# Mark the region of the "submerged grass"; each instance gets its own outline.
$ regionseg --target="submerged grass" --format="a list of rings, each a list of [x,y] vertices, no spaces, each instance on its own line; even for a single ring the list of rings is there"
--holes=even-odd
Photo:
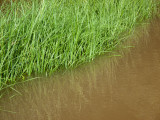
[[[61,68],[67,68],[79,65],[81,63],[89,61],[95,58],[95,56],[108,52],[111,52],[123,39],[118,37],[124,32],[128,34],[132,31],[132,29],[136,24],[141,22],[152,17],[153,12],[155,12],[157,3],[153,0],[40,0],[36,0],[28,2],[23,1],[19,0],[19,2],[14,2],[11,0],[9,4],[3,4],[0,9],[0,90],[1,90],[9,85],[14,84],[19,80],[25,80],[24,76],[26,75],[30,76],[32,74],[43,74],[45,73],[50,74],[57,70]]]

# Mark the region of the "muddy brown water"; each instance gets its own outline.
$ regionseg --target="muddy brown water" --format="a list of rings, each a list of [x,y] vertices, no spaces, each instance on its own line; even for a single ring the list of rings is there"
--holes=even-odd
[[[121,53],[122,57],[114,57],[108,58],[104,56],[97,59],[91,63],[80,67],[75,70],[71,70],[59,75],[54,76],[49,78],[39,78],[39,79],[15,86],[12,91],[6,93],[6,96],[3,97],[0,102],[0,120],[160,120],[160,20],[154,22],[149,26],[149,30],[139,37],[134,48],[124,48]],[[133,41],[137,38],[135,37]]]

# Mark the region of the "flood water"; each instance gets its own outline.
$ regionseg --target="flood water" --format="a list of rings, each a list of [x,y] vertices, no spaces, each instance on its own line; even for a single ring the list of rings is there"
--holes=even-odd
[[[145,32],[137,38],[135,37],[132,41],[138,41],[134,43],[135,47],[131,48],[124,48],[121,53],[122,57],[114,57],[108,58],[104,56],[98,58],[91,63],[83,65],[75,70],[69,70],[61,74],[55,75],[49,78],[39,78],[39,79],[15,86],[12,90],[6,91],[6,95],[1,99],[0,104],[0,120],[160,120],[160,20],[155,21],[150,25],[147,33]]]

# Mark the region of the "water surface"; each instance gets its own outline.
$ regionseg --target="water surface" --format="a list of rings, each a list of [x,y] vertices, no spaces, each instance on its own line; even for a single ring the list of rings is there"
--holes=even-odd
[[[16,90],[11,90],[6,93],[7,95],[2,98],[0,102],[0,119],[3,120],[160,120],[160,20],[155,21],[149,27],[148,33],[145,33],[138,38],[135,37],[133,40],[138,39],[135,47],[129,49],[127,48],[121,51],[122,57],[116,57],[108,58],[104,56],[97,59],[88,65],[84,65],[80,67],[75,70],[71,70],[59,75],[55,75],[49,78],[41,78],[33,81],[18,85],[13,88]]]

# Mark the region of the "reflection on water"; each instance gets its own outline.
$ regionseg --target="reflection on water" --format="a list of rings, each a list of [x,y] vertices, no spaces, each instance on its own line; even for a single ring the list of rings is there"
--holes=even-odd
[[[140,37],[141,39],[136,47],[129,50],[131,51],[127,53],[122,57],[115,57],[111,58],[101,57],[93,62],[86,66],[85,65],[75,70],[71,70],[59,75],[49,78],[38,79],[34,81],[18,85],[13,88],[19,92],[14,91],[13,90],[9,100],[7,96],[2,99],[0,103],[0,118],[3,120],[160,120],[160,46],[160,23],[154,22],[150,27],[148,34]]]

